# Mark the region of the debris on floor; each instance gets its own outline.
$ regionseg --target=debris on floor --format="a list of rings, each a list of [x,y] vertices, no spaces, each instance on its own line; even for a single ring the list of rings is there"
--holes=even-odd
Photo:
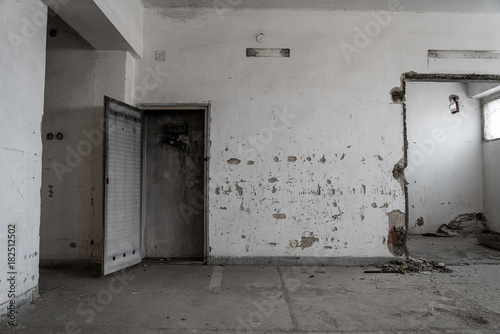
[[[460,215],[453,220],[446,224],[442,224],[438,229],[436,233],[428,233],[422,235],[426,236],[444,237],[457,236],[476,236],[486,232],[485,218],[482,213],[472,213],[470,214],[464,214]]]
[[[385,264],[377,266],[381,270],[368,270],[363,272],[368,273],[396,273],[405,274],[411,272],[431,272],[450,273],[453,271],[446,267],[445,263],[440,263],[436,261],[430,261],[423,259],[416,259],[412,258],[408,260],[397,259]]]

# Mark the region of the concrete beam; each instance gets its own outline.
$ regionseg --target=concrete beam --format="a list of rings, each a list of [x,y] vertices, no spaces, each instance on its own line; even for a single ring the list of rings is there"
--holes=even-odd
[[[43,0],[43,2],[73,28],[97,50],[105,50],[128,51],[137,59],[142,57],[143,47],[142,38],[143,8],[141,0],[126,0],[119,3],[108,0]]]

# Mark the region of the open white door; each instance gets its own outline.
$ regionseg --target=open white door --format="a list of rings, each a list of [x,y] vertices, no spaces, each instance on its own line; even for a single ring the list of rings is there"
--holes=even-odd
[[[142,258],[141,188],[142,134],[142,110],[105,96],[104,157],[104,218],[102,272],[103,276],[109,274],[141,262]]]

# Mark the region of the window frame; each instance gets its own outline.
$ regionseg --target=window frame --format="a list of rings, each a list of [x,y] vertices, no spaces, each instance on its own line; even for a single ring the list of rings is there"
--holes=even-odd
[[[498,138],[491,139],[486,139],[486,133],[485,112],[485,108],[486,104],[496,101],[500,104],[500,93],[498,93],[483,99],[481,102],[481,115],[482,135],[482,141],[485,142],[491,142],[500,140],[500,134]],[[499,113],[500,111],[500,106],[499,108]]]

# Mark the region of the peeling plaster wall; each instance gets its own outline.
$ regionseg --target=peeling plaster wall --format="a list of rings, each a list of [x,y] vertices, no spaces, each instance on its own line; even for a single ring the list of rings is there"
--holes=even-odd
[[[500,208],[499,204],[500,192],[500,170],[498,166],[500,166],[500,140],[489,142],[483,143],[483,157],[484,179],[484,210],[485,216],[488,220],[488,227],[492,232],[500,233]]]
[[[42,213],[40,235],[41,243],[40,248],[41,260],[50,261],[99,260],[101,256],[103,204],[102,138],[103,100],[105,95],[130,103],[133,79],[133,59],[127,52],[115,51],[96,51],[59,17],[55,17],[49,20],[49,29],[57,29],[57,36],[48,38],[47,51],[45,109],[42,127],[43,155]],[[46,139],[49,132],[55,136],[60,132],[64,139]]]
[[[389,227],[405,225],[403,221],[389,223],[389,212],[405,211],[405,196],[401,185],[393,176],[393,168],[404,156],[402,105],[391,103],[390,90],[399,83],[401,73],[409,71],[427,71],[427,49],[494,49],[500,46],[500,36],[494,35],[492,27],[500,27],[498,15],[425,14],[399,13],[395,15],[325,11],[249,10],[220,10],[189,8],[175,10],[157,7],[145,9],[144,58],[136,63],[136,83],[147,83],[150,89],[136,90],[135,103],[211,103],[210,139],[209,244],[212,258],[235,257],[364,257],[391,256],[388,245]],[[290,47],[291,58],[247,58],[244,51],[250,47]],[[165,50],[166,61],[155,61],[156,50]],[[260,45],[254,37],[263,31],[266,40]],[[372,29],[363,42],[359,30]],[[460,67],[457,72],[471,72],[474,66]],[[492,32],[487,38],[483,35],[485,29]],[[392,215],[401,221],[405,215]]]
[[[436,232],[441,225],[448,223],[460,215],[468,213],[483,212],[482,136],[480,100],[467,98],[467,84],[457,83],[408,82],[406,86],[406,104],[409,148],[408,153],[408,167],[405,174],[408,183],[410,211],[409,212],[409,233],[418,234]],[[449,95],[456,95],[460,97],[460,112],[452,115],[449,108]]]
[[[42,148],[40,127],[43,111],[43,98],[45,67],[45,44],[47,8],[39,1],[23,0],[21,1],[0,1],[0,71],[1,75],[0,86],[0,155],[1,167],[0,188],[2,192],[2,199],[0,203],[0,211],[2,218],[0,225],[0,271],[2,275],[0,279],[0,314],[6,313],[9,300],[16,300],[16,307],[37,297],[39,273],[38,267],[39,255],[40,191],[42,166],[41,162]],[[8,239],[13,240],[8,233],[9,225],[15,225],[15,260],[14,269],[8,266],[8,256]],[[15,289],[11,290],[8,272],[16,272],[14,285]],[[11,291],[16,295],[9,297]]]

